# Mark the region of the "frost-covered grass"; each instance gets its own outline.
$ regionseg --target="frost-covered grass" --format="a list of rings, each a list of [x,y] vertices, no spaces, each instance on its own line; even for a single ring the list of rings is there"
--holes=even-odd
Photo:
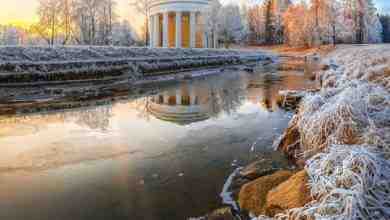
[[[167,58],[213,56],[220,56],[239,55],[243,54],[242,51],[236,50],[212,49],[188,49],[166,48],[154,48],[132,47],[110,47],[88,46],[67,46],[45,47],[22,47],[0,46],[0,62],[37,62],[41,61],[48,62],[60,61],[58,62],[71,61],[104,60],[115,59],[129,59],[162,58],[160,59]],[[249,54],[248,50],[245,54]]]
[[[386,152],[390,152],[390,93],[386,91],[383,87],[373,84],[361,82],[355,80],[337,88],[325,89],[318,94],[306,96],[300,108],[298,126],[301,136],[300,143],[303,159],[308,159],[314,155],[324,150],[329,146],[333,144],[341,144],[345,145],[358,144],[368,144],[383,148]]]
[[[134,79],[138,79],[144,76],[151,76],[169,74],[203,68],[218,67],[230,65],[238,65],[256,62],[272,58],[267,54],[260,52],[231,50],[201,49],[165,49],[117,47],[75,46],[65,47],[0,47],[0,84],[30,83],[61,82],[66,82],[100,80],[122,80],[127,78]]]
[[[349,46],[343,46],[329,55],[326,62],[330,64],[330,69],[322,74],[321,76],[324,88],[335,87],[341,86],[351,80],[359,80],[365,82],[369,82],[383,86],[388,91],[390,91],[390,45],[384,45]]]
[[[383,158],[381,152],[371,146],[339,145],[331,145],[325,152],[317,154],[307,162],[306,169],[310,177],[310,183],[312,195],[315,200],[303,207],[289,210],[285,213],[277,215],[274,219],[283,220],[291,219],[295,220],[306,219],[336,219],[340,220],[351,219],[379,219],[384,220],[390,218],[390,161]],[[258,220],[271,219],[266,217],[259,217]]]
[[[289,210],[282,214],[275,216],[276,219],[390,219],[390,45],[371,45],[369,46],[343,46],[328,56],[329,69],[318,74],[323,84],[320,93],[306,96],[295,119],[300,135],[299,145],[301,154],[297,156],[306,161],[305,168],[310,178],[310,186],[314,201],[301,208]],[[260,217],[256,219],[271,219],[267,217]]]

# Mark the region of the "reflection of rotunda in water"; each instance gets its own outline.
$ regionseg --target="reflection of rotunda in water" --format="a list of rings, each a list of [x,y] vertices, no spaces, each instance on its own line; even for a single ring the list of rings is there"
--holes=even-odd
[[[188,124],[192,123],[206,120],[210,118],[209,109],[209,100],[207,90],[203,90],[198,88],[193,88],[189,86],[182,86],[180,89],[168,91],[162,93],[151,97],[148,104],[148,111],[157,118],[161,120],[173,122],[179,124]]]

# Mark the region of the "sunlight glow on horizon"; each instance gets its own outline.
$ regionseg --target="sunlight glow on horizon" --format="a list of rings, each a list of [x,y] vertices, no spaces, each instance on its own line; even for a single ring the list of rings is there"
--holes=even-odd
[[[27,26],[32,24],[38,21],[37,11],[39,4],[39,0],[0,0],[0,24],[6,25],[10,24],[18,26]],[[117,7],[116,5],[117,12],[120,17],[120,20],[126,20],[130,21],[133,27],[138,31],[141,29],[143,22],[142,16],[140,16],[135,12],[131,9],[130,5],[129,0],[117,0]]]
[[[0,0],[0,24],[19,24],[17,25],[32,24],[38,20],[37,13],[38,4],[38,0]],[[135,23],[134,26],[139,26],[143,23],[143,19],[130,9],[129,0],[117,0],[117,11],[121,18],[122,19],[130,20]],[[374,1],[380,9],[378,10],[383,12],[390,10],[390,3],[386,0],[374,0]],[[235,2],[238,0],[221,0],[224,3]]]
[[[0,24],[29,24],[33,23],[37,21],[37,17],[36,13],[38,5],[38,1],[36,0],[1,0],[2,1],[0,4],[1,5],[0,10]]]

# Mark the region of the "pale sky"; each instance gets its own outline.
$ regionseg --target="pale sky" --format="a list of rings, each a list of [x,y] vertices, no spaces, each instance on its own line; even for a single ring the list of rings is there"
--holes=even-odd
[[[37,9],[38,5],[38,0],[0,0],[0,23],[5,24],[3,23],[16,22],[25,22],[30,23],[37,19],[36,14]],[[140,16],[134,16],[131,11],[131,8],[129,4],[130,0],[116,0],[118,4],[117,6],[118,14],[123,18],[132,18],[132,22]]]
[[[30,23],[36,20],[36,13],[38,4],[38,0],[0,0],[0,23],[3,24],[13,22],[23,22]],[[117,0],[118,5],[117,7],[119,15],[123,18],[130,19],[131,23],[136,23],[135,25],[142,23],[142,18],[131,11],[129,4],[129,0]],[[390,0],[374,0],[378,5],[381,11],[390,11]],[[223,0],[226,2],[237,2],[237,0]]]

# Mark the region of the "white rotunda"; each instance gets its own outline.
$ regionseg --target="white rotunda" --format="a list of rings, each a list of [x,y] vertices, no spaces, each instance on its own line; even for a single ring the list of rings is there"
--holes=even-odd
[[[215,47],[216,43],[207,35],[206,30],[207,18],[206,13],[211,6],[212,0],[152,0],[149,9],[149,22],[150,46],[153,47],[176,48],[200,48]],[[214,35],[213,38],[217,38]]]

